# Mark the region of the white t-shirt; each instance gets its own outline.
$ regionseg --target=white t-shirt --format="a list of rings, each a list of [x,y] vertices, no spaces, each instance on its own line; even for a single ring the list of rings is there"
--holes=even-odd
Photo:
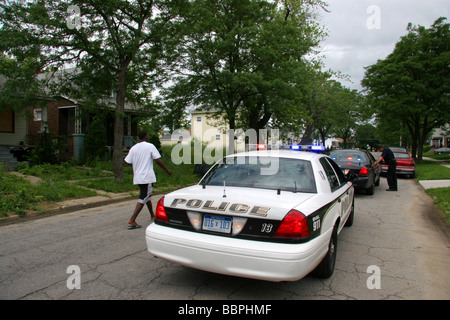
[[[133,184],[147,184],[156,182],[156,176],[153,169],[153,159],[159,159],[161,155],[153,144],[143,141],[136,144],[130,149],[128,154],[124,159],[126,163],[132,164],[134,176],[133,179]]]

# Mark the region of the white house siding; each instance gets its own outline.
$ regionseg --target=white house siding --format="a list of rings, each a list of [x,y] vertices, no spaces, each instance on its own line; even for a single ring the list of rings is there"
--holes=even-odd
[[[24,112],[14,112],[14,133],[0,133],[0,145],[19,145],[22,143],[26,144],[27,128],[27,123]]]

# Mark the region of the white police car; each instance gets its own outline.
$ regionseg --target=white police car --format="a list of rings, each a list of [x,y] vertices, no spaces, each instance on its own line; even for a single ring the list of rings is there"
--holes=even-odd
[[[267,151],[252,151],[227,156],[213,166],[197,185],[181,189],[166,195],[157,204],[155,222],[146,228],[146,239],[148,251],[158,257],[191,267],[217,273],[271,281],[294,281],[302,278],[313,271],[318,277],[329,277],[333,273],[337,250],[337,238],[344,226],[352,225],[354,213],[354,188],[330,157],[317,153],[288,150],[271,150]]]

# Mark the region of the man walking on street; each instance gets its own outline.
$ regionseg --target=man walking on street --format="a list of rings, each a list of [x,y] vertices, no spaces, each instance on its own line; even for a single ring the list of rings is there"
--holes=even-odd
[[[394,155],[392,151],[388,148],[381,145],[379,145],[378,148],[380,152],[382,152],[381,156],[380,157],[375,163],[376,164],[381,163],[379,162],[383,161],[388,165],[387,174],[387,181],[389,188],[385,190],[388,191],[398,191],[397,184],[396,167],[397,163]]]
[[[134,211],[128,223],[130,229],[140,228],[141,226],[134,222],[144,206],[146,204],[151,214],[151,219],[155,219],[150,198],[153,191],[152,184],[156,182],[156,176],[153,169],[153,160],[163,169],[165,170],[168,175],[172,175],[172,173],[163,163],[160,159],[161,155],[153,144],[149,143],[149,136],[147,132],[143,131],[139,133],[140,142],[136,144],[130,149],[128,154],[124,160],[127,164],[132,165],[133,169],[133,184],[139,185],[140,193],[139,198]]]

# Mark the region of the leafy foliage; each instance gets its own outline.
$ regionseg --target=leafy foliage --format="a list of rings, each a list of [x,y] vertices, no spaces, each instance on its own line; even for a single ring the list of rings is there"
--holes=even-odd
[[[430,28],[409,24],[407,35],[402,37],[391,54],[385,60],[380,60],[374,65],[368,67],[362,83],[367,91],[369,101],[380,119],[385,119],[393,127],[397,127],[400,122],[408,129],[411,139],[413,157],[417,154],[418,158],[422,159],[422,147],[432,130],[450,121],[449,97],[450,89],[450,41],[449,24],[445,22],[447,18],[438,18]]]

